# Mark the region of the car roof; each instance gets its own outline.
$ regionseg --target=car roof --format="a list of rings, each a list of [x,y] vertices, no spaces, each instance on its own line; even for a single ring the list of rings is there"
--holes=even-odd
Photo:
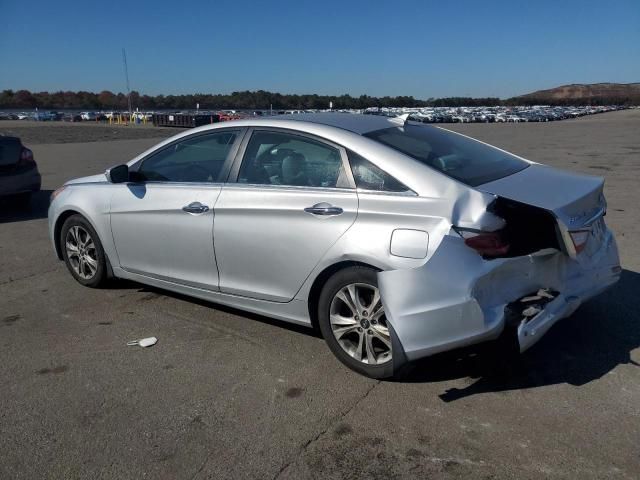
[[[392,118],[387,116],[358,114],[335,112],[323,112],[319,113],[304,113],[279,115],[276,117],[265,117],[269,119],[288,120],[313,123],[330,126],[347,130],[362,135],[369,132],[391,127],[398,126],[398,123],[394,122]]]

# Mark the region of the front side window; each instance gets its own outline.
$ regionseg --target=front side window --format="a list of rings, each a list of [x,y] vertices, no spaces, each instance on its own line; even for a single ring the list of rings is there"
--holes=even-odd
[[[461,182],[473,187],[511,175],[527,167],[528,163],[510,154],[458,134],[434,127],[414,125],[388,128],[367,133],[366,136],[403,153]]]
[[[247,146],[243,159],[238,178],[238,183],[268,185],[301,186],[335,188],[348,188],[349,184],[343,167],[342,158],[339,150],[322,142],[298,135],[278,132],[256,131],[252,136]]]
[[[361,156],[352,151],[348,151],[348,157],[357,188],[366,190],[386,192],[407,192],[411,190],[390,175],[378,167]]]
[[[238,134],[237,130],[209,133],[185,139],[167,147],[145,159],[138,170],[138,175],[142,180],[153,181],[212,183],[219,181],[219,175]]]

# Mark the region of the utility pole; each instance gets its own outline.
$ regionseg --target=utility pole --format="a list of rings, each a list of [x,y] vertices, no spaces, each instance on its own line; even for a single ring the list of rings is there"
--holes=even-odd
[[[124,70],[126,82],[127,95],[128,103],[128,110],[130,114],[132,111],[131,99],[130,94],[130,86],[129,82],[128,69],[125,49],[123,47],[122,51],[123,59]]]

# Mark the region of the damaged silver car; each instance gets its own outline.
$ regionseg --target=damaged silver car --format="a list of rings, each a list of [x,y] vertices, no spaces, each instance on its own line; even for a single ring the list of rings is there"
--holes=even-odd
[[[571,314],[580,304],[614,284],[622,273],[615,240],[604,219],[606,211],[602,178],[566,172],[529,161],[460,134],[394,117],[327,113],[243,120],[221,123],[184,132],[101,174],[70,181],[54,193],[49,212],[50,237],[56,253],[79,283],[95,288],[111,277],[127,279],[295,323],[318,327],[337,358],[354,370],[374,378],[392,377],[404,363],[435,353],[508,335],[521,352],[530,347],[558,320]]]

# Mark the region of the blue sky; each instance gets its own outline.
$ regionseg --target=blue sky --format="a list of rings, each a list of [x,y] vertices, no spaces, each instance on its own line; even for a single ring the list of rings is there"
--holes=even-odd
[[[286,93],[410,95],[420,98],[451,96],[509,96],[568,83],[615,82],[640,82],[640,0],[578,1],[490,1],[362,1],[338,0],[198,1],[132,0],[128,1],[0,0],[0,89],[125,91],[121,49],[127,48],[131,88],[147,94],[214,93],[261,89]]]

